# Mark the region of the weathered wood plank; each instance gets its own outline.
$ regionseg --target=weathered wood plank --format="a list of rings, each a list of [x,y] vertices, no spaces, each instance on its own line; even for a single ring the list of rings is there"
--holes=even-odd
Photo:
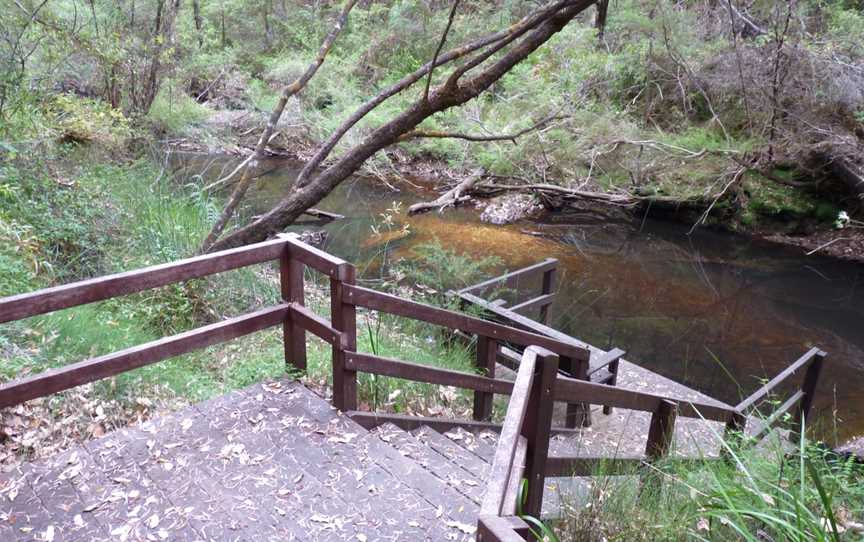
[[[126,272],[100,277],[0,299],[0,323],[12,321],[50,312],[155,288],[182,281],[205,276],[272,260],[279,258],[288,241],[284,239],[277,239],[251,245]]]
[[[484,336],[524,346],[536,345],[561,355],[566,355],[574,359],[588,361],[589,351],[585,348],[545,336],[485,320],[460,313],[400,298],[396,296],[357,286],[345,286],[345,298],[350,302],[363,307],[430,323],[452,329],[457,329],[470,333]]]
[[[195,350],[281,324],[288,313],[289,306],[282,304],[168,337],[110,354],[47,371],[40,374],[0,385],[0,409],[124,372]]]
[[[512,382],[420,364],[380,357],[369,354],[354,352],[346,352],[346,368],[352,370],[414,381],[496,393],[509,395],[514,387]]]
[[[487,491],[481,506],[481,515],[492,515],[497,516],[502,514],[504,504],[507,497],[506,491],[508,487],[517,446],[517,441],[522,431],[522,427],[526,417],[529,397],[535,376],[535,368],[537,361],[537,351],[529,347],[523,356],[513,389],[493,461],[491,470],[487,485]]]

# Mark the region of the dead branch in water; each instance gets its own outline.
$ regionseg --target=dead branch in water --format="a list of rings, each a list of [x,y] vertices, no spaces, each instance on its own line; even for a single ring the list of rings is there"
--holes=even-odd
[[[464,201],[468,200],[472,196],[465,194],[473,188],[475,184],[480,178],[479,176],[471,176],[463,180],[453,188],[449,190],[434,201],[417,203],[412,205],[408,208],[408,214],[411,215],[422,213],[436,209],[440,212],[450,206],[455,206]]]

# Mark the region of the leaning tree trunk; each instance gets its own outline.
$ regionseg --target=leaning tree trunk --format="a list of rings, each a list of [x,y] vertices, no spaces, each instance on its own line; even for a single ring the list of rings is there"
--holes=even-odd
[[[210,251],[222,250],[260,241],[291,224],[307,209],[319,202],[344,180],[360,168],[365,161],[379,151],[399,141],[400,137],[434,114],[463,104],[476,97],[566,26],[575,16],[594,3],[594,0],[570,0],[559,4],[561,8],[509,38],[482,52],[451,73],[444,84],[432,90],[427,97],[422,96],[407,109],[371,133],[360,143],[349,150],[332,165],[304,185],[297,186],[271,210],[248,225],[243,227],[208,247]],[[522,40],[496,61],[462,84],[458,81],[467,71],[480,65],[497,52],[523,35]]]

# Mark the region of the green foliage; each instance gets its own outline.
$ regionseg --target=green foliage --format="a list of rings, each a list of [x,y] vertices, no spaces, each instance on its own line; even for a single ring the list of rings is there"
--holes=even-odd
[[[477,259],[467,255],[463,255],[444,247],[438,240],[432,242],[419,245],[412,250],[417,258],[409,262],[402,262],[403,273],[412,283],[422,285],[432,290],[432,295],[443,300],[443,294],[449,290],[462,288],[472,284],[485,275],[485,272],[501,263],[498,258],[489,256]]]
[[[206,119],[210,113],[206,107],[196,102],[194,98],[180,91],[171,85],[160,90],[149,110],[146,117],[147,121],[155,131],[170,134],[181,134],[189,127]]]
[[[715,541],[737,540],[814,541],[834,542],[857,539],[842,534],[847,523],[860,522],[864,511],[864,467],[808,446],[802,441],[795,453],[789,455],[779,442],[770,441],[770,446],[728,450],[731,460],[727,462],[713,461],[698,467],[662,462],[656,466],[655,474],[662,483],[639,483],[635,476],[605,477],[601,468],[591,491],[590,503],[572,507],[559,527],[567,539],[587,540],[681,541],[688,540]]]
[[[61,94],[54,97],[50,105],[50,110],[53,115],[53,122],[55,129],[59,131],[61,140],[73,142],[87,142],[96,141],[105,146],[118,145],[131,135],[130,124],[122,112],[97,99],[82,98],[68,94]]]

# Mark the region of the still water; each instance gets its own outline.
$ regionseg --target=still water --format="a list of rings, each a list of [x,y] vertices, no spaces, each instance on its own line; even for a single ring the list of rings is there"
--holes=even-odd
[[[560,260],[556,300],[551,310],[553,326],[599,347],[617,346],[626,350],[628,359],[733,404],[815,345],[829,352],[816,403],[824,437],[838,442],[864,432],[864,265],[805,255],[800,250],[724,233],[698,231],[688,236],[689,226],[658,222],[579,222],[579,217],[552,216],[536,221],[499,226],[482,223],[476,209],[464,208],[409,217],[404,212],[410,203],[435,197],[402,184],[398,193],[378,183],[357,179],[343,184],[317,207],[345,215],[345,219],[321,226],[300,225],[294,229],[324,228],[329,234],[324,248],[377,275],[384,252],[388,260],[415,258],[412,248],[437,239],[445,247],[475,257],[496,256],[501,263],[498,270],[513,269],[550,257]],[[248,200],[247,213],[254,214],[268,210],[296,173],[296,167],[287,164],[263,178]],[[395,227],[407,224],[410,234],[383,242],[371,232],[395,202],[403,211],[394,217]],[[829,422],[835,410],[841,423]],[[543,232],[542,237],[525,232]]]

